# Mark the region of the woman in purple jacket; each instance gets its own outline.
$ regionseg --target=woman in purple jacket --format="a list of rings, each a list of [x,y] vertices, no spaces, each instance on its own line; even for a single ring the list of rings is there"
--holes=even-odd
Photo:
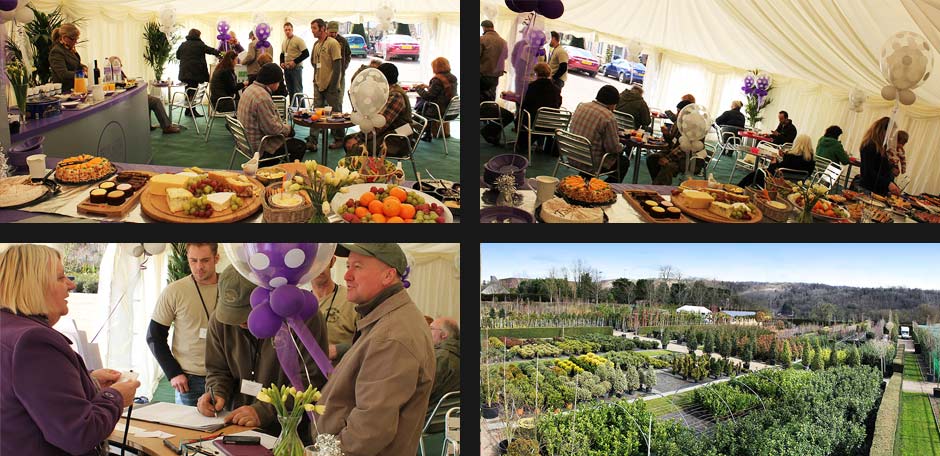
[[[76,285],[65,275],[60,253],[52,248],[39,245],[16,245],[0,253],[0,377],[0,455],[107,455],[105,441],[115,428],[123,408],[131,404],[139,382],[135,380],[115,383],[121,376],[120,372],[104,369],[88,372],[81,358],[73,351],[67,338],[52,328],[60,317],[68,313],[67,300],[69,293]]]

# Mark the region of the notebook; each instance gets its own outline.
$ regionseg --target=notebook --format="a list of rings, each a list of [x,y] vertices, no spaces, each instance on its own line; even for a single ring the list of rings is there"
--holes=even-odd
[[[223,443],[221,439],[213,441],[213,444],[222,451],[222,453],[228,456],[273,456],[272,451],[259,444],[255,445],[233,444],[229,444]]]
[[[199,413],[196,407],[171,403],[157,402],[135,410],[131,413],[133,419],[152,422],[205,432],[212,432],[225,427],[224,413],[217,417],[206,417]]]

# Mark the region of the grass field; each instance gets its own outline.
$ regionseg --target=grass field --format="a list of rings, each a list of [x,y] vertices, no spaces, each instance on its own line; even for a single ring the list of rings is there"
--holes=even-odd
[[[918,362],[919,355],[908,353],[904,358],[904,381],[925,381],[921,373]]]
[[[928,398],[925,394],[902,392],[902,412],[898,428],[898,455],[905,456],[940,455],[940,438]]]
[[[675,353],[668,350],[654,349],[650,350],[638,350],[637,353],[641,353],[648,356],[654,357],[662,355],[670,354]]]

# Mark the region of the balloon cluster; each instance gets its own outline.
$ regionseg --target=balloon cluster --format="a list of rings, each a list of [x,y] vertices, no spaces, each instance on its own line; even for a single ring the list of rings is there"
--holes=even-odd
[[[764,107],[764,100],[768,94],[772,84],[772,79],[770,75],[764,72],[756,75],[752,72],[748,72],[744,79],[744,85],[741,90],[749,97],[755,97],[757,101],[758,110],[759,109]]]
[[[271,32],[271,28],[267,22],[262,22],[257,24],[255,28],[255,35],[257,39],[256,49],[264,49],[272,46],[267,40]]]
[[[381,111],[387,101],[389,92],[389,84],[383,73],[375,68],[369,68],[360,72],[350,83],[350,98],[356,109],[351,115],[350,119],[354,124],[358,125],[363,133],[367,133],[377,128],[385,126],[386,120]]]
[[[535,12],[536,13],[550,19],[557,19],[563,15],[564,11],[564,6],[561,0],[505,0],[506,6],[511,10],[517,13]]]
[[[496,6],[492,4],[486,4],[481,8],[483,15],[486,19],[495,20],[498,14],[498,10]]]
[[[849,95],[849,110],[859,113],[863,111],[863,105],[867,98],[865,94],[862,90],[858,88],[853,88]]]
[[[227,43],[231,38],[228,32],[229,32],[230,26],[227,20],[223,19],[220,19],[217,24],[217,29],[219,33],[217,37],[218,40],[227,45]]]
[[[166,6],[160,11],[159,21],[160,31],[166,35],[169,41],[176,28],[176,12],[172,7]]]
[[[679,139],[680,150],[693,154],[704,149],[704,139],[712,123],[712,121],[704,106],[697,104],[691,104],[684,107],[677,116],[677,125],[679,130],[682,134]]]
[[[19,23],[24,24],[31,22],[35,19],[35,15],[32,9],[27,6],[29,0],[0,0],[0,24],[14,20]]]
[[[881,52],[880,69],[888,84],[882,88],[881,93],[886,100],[893,100],[898,99],[901,104],[910,105],[916,101],[916,96],[913,91],[929,78],[933,63],[933,53],[929,43],[923,36],[914,32],[907,31],[896,33],[887,40],[883,46]]]
[[[395,11],[391,4],[387,3],[383,3],[376,11],[375,14],[379,22],[379,26],[380,30],[388,30],[392,27],[392,23],[394,19],[395,15]]]
[[[522,97],[527,87],[535,65],[546,55],[544,47],[548,40],[544,30],[544,19],[534,13],[523,13],[516,16],[516,28],[523,26],[521,37],[513,46],[511,61],[514,70],[515,82],[515,93]]]

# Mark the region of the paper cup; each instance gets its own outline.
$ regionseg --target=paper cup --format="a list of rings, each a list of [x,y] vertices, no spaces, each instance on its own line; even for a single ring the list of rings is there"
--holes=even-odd
[[[30,174],[31,179],[41,179],[45,176],[46,170],[46,166],[45,162],[46,156],[45,154],[35,154],[31,155],[26,159]]]
[[[552,198],[559,183],[560,182],[558,178],[551,176],[537,176],[536,179],[537,200],[539,204]]]

